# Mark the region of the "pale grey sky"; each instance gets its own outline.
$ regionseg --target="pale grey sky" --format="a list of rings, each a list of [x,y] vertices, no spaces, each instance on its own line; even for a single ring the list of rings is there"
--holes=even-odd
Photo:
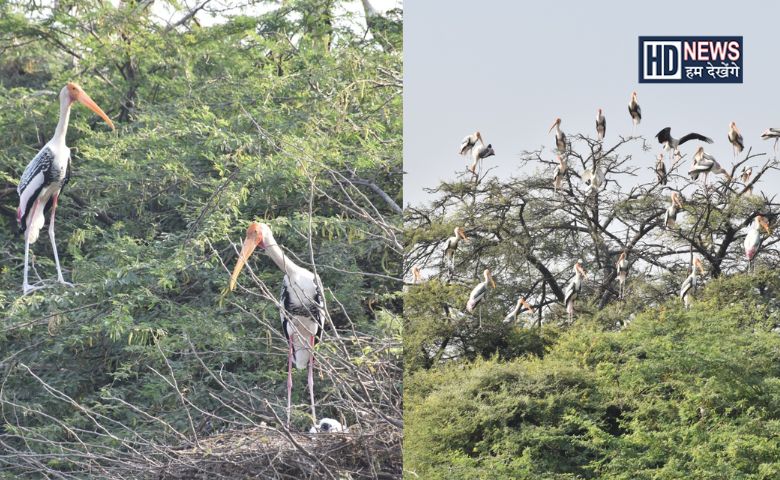
[[[594,135],[596,108],[604,108],[607,121],[607,144],[615,140],[617,134],[631,135],[631,123],[627,108],[632,89],[637,91],[644,118],[636,132],[650,139],[663,127],[670,126],[675,137],[694,131],[713,137],[715,143],[706,147],[726,168],[732,164],[732,152],[726,137],[730,120],[736,122],[745,138],[746,147],[772,153],[772,144],[759,138],[766,127],[780,127],[780,3],[749,1],[740,2],[712,1],[689,2],[657,0],[650,2],[603,1],[511,2],[496,0],[414,0],[404,3],[404,135],[404,203],[416,205],[427,198],[422,188],[436,186],[441,179],[452,179],[466,164],[456,152],[461,139],[478,128],[495,149],[497,155],[486,160],[485,166],[498,166],[497,175],[521,174],[518,158],[520,151],[554,146],[554,135],[546,133],[555,117],[560,116],[566,134],[584,132]],[[694,85],[638,84],[638,35],[740,35],[744,37],[744,83],[732,85]],[[780,175],[771,174],[758,189],[780,194]],[[633,164],[651,167],[660,148],[655,142],[653,152],[634,158]],[[685,145],[682,152],[691,154],[695,146]]]

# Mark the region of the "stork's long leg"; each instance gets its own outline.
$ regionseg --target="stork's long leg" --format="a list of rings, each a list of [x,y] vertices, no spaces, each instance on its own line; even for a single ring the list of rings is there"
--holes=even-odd
[[[25,231],[25,256],[24,260],[23,281],[23,294],[25,295],[39,289],[43,286],[31,286],[28,282],[29,260],[29,250],[30,246],[29,239],[29,229]],[[38,206],[39,202],[37,199],[34,203],[28,219],[33,218]]]
[[[52,245],[53,253],[58,276],[58,281],[63,284],[70,286],[73,286],[73,284],[65,281],[61,270],[55,238],[54,224],[55,222],[55,215],[58,199],[58,194],[54,195],[49,225],[49,235]]]
[[[291,403],[292,381],[292,364],[294,353],[293,347],[292,336],[288,339],[289,348],[288,361],[288,367],[287,390],[287,427],[289,428],[291,412]]]
[[[313,386],[313,375],[314,353],[314,336],[310,336],[310,343],[311,349],[309,358],[308,373],[308,384],[310,396],[313,423],[316,425],[317,421],[315,409],[315,404]]]

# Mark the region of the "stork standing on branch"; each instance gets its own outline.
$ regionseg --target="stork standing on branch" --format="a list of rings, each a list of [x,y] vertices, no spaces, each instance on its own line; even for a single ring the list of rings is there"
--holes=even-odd
[[[587,273],[581,265],[581,260],[578,260],[573,267],[574,276],[567,285],[565,291],[564,300],[567,310],[569,323],[573,322],[574,308],[574,303],[581,291],[583,279],[586,277]]]
[[[620,256],[615,266],[617,271],[617,276],[620,286],[619,299],[624,299],[625,284],[627,277],[629,266],[627,259],[627,252],[623,251]]]
[[[688,309],[692,303],[695,292],[698,287],[698,278],[696,274],[696,269],[697,267],[703,276],[705,272],[701,261],[698,257],[694,257],[690,269],[691,272],[682,284],[680,292],[680,297],[683,302],[686,309]]]
[[[561,155],[557,155],[558,164],[555,169],[554,174],[553,180],[554,188],[556,193],[560,190],[562,183],[564,177],[568,169],[568,163]]]
[[[704,184],[707,185],[707,177],[709,173],[723,174],[730,182],[732,176],[716,161],[714,157],[704,152],[704,149],[701,145],[697,150],[693,157],[693,162],[689,172],[691,179],[695,181],[701,173],[704,173]]]
[[[697,133],[690,133],[678,139],[671,136],[671,127],[666,127],[659,132],[656,136],[659,143],[662,144],[665,150],[670,152],[670,160],[673,161],[673,155],[678,149],[680,145],[689,141],[694,140],[702,141],[708,143],[713,143],[713,139]]]
[[[454,269],[454,255],[458,247],[460,240],[468,241],[468,239],[463,228],[464,227],[456,227],[453,232],[455,232],[453,236],[448,238],[445,245],[445,259],[451,274]]]
[[[656,174],[659,185],[667,185],[667,172],[664,161],[664,154],[658,154],[655,169]]]
[[[97,114],[114,130],[113,123],[100,107],[88,96],[80,86],[74,83],[68,83],[59,93],[60,104],[59,120],[53,137],[38,153],[26,167],[17,188],[19,203],[17,211],[17,220],[20,230],[25,236],[25,254],[23,278],[23,293],[26,294],[43,287],[43,285],[30,286],[28,279],[29,247],[38,239],[40,231],[45,222],[45,212],[50,211],[49,232],[59,283],[73,286],[64,280],[58,257],[54,227],[55,215],[58,199],[63,187],[67,184],[70,174],[70,150],[66,145],[66,137],[71,108],[74,102],[80,102]]]
[[[548,131],[549,134],[554,128],[556,131],[555,135],[556,139],[556,147],[559,153],[563,156],[566,152],[567,148],[566,134],[560,129],[561,119],[557,117]]]
[[[483,273],[484,281],[475,286],[471,293],[466,306],[466,310],[471,314],[482,301],[486,295],[489,284],[495,289],[496,288],[496,284],[489,269],[485,269]]]
[[[761,138],[764,140],[774,139],[773,151],[777,152],[777,148],[778,140],[780,140],[780,128],[768,128],[762,133]]]
[[[476,176],[477,172],[476,170],[479,163],[484,159],[495,155],[495,152],[491,144],[486,145],[481,145],[472,150],[473,161],[469,168],[469,171]]]
[[[517,322],[520,312],[524,309],[533,315],[534,311],[532,306],[528,303],[524,297],[520,297],[517,302],[513,309],[507,314],[503,321],[504,323]]]
[[[597,137],[599,141],[603,141],[606,131],[606,121],[605,117],[601,108],[597,109],[596,124]]]
[[[667,229],[673,229],[676,225],[676,219],[679,211],[683,206],[680,194],[674,191],[670,195],[670,204],[665,213],[663,226]]]
[[[230,291],[234,290],[238,276],[255,249],[259,248],[264,251],[284,274],[280,300],[280,316],[283,330],[288,342],[287,418],[287,425],[289,426],[291,410],[292,372],[293,362],[298,369],[308,368],[308,385],[311,405],[312,421],[316,424],[316,417],[313,382],[314,346],[321,337],[324,325],[325,308],[319,279],[315,274],[296,264],[286,256],[274,238],[271,229],[267,224],[253,222],[247,230],[243,246],[230,279]]]
[[[743,151],[744,147],[743,137],[737,128],[736,123],[732,121],[729,126],[728,139],[731,144],[733,148],[734,158],[736,158]]]
[[[631,97],[628,107],[629,113],[632,119],[633,126],[632,133],[632,137],[634,136],[636,127],[641,121],[642,117],[641,113],[641,109],[637,101],[637,92],[633,91]]]
[[[748,262],[748,272],[754,271],[754,260],[762,242],[760,230],[762,227],[768,236],[772,233],[767,218],[762,215],[757,215],[748,229],[744,242],[745,255]]]

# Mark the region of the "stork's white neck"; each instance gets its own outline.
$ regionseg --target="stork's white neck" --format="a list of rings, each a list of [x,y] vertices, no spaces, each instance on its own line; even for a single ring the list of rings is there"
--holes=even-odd
[[[286,274],[291,276],[295,274],[299,268],[292,260],[288,258],[272,236],[269,238],[265,236],[264,241],[268,241],[268,245],[265,249],[265,253],[272,259],[279,269],[283,271]]]
[[[71,108],[71,102],[66,98],[60,100],[60,108],[59,119],[53,138],[54,142],[60,143],[64,145],[65,143]]]

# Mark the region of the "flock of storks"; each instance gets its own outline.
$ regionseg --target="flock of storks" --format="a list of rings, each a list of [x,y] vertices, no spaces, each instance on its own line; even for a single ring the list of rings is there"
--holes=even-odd
[[[279,305],[282,328],[288,343],[287,412],[287,425],[290,421],[292,380],[292,366],[301,369],[308,367],[308,382],[312,420],[317,431],[341,432],[346,430],[339,422],[326,418],[317,423],[313,385],[314,346],[321,337],[324,325],[325,309],[319,277],[310,271],[296,264],[285,254],[274,238],[269,224],[252,222],[247,230],[245,240],[229,282],[230,291],[235,289],[238,276],[255,248],[264,251],[284,274]],[[28,281],[28,260],[30,244],[35,243],[45,222],[45,214],[50,211],[49,232],[59,283],[73,287],[71,283],[65,281],[58,257],[54,231],[55,213],[59,196],[70,176],[70,150],[66,145],[66,136],[71,108],[75,102],[82,103],[96,113],[114,130],[113,123],[100,107],[76,83],[68,83],[59,94],[60,107],[59,120],[54,135],[26,167],[18,185],[19,205],[17,212],[17,221],[25,240],[25,254],[23,280],[23,295],[47,286],[43,279],[31,286]]]
[[[463,138],[458,153],[472,160],[467,169],[477,177],[477,167],[480,161],[495,154],[492,144],[486,144],[481,133],[477,131]],[[556,118],[548,132],[555,130],[555,146],[558,154],[552,180],[554,191],[558,194],[569,167],[567,159],[570,145],[561,127],[561,118]],[[692,165],[687,173],[694,182],[703,174],[705,187],[709,173],[723,175],[730,181],[732,176],[710,154],[706,153],[702,145],[695,150]],[[710,144],[714,142],[710,137],[694,132],[675,139],[671,134],[671,127],[666,127],[654,136],[673,161],[683,158],[678,148],[689,141],[698,141]],[[750,269],[762,241],[761,228],[767,235],[771,234],[768,219],[762,215],[757,215],[749,227],[744,241],[745,255]],[[563,301],[567,311],[569,322],[573,320],[575,301],[580,293],[587,273],[579,259],[573,266],[573,276],[566,286]],[[679,295],[686,308],[690,307],[697,285],[697,268],[701,275],[705,273],[701,260],[692,255],[690,273],[681,286]],[[484,269],[484,280],[473,287],[466,305],[466,311],[473,314],[487,294],[489,287],[497,287],[490,269]],[[456,227],[453,236],[446,240],[444,251],[445,263],[451,273],[454,268],[454,256],[460,242],[468,240],[463,227]],[[683,207],[682,196],[673,190],[670,197],[670,204],[665,213],[663,224],[666,229],[674,228],[677,215]],[[593,190],[597,190],[605,183],[605,172],[594,164],[581,175],[582,181]],[[619,299],[623,298],[629,266],[628,252],[623,251],[615,265],[620,286]],[[730,122],[727,140],[732,144],[735,157],[744,150],[743,138],[735,123]],[[523,310],[533,313],[534,309],[524,297],[520,297],[515,305],[505,317],[504,322],[515,322]],[[636,92],[632,92],[628,107],[634,130],[643,118]],[[657,156],[655,170],[659,184],[667,185],[667,172],[664,160],[665,156],[663,152]],[[603,110],[598,108],[596,118],[596,135],[600,143],[606,135],[606,118]],[[763,140],[774,139],[775,152],[780,138],[780,128],[769,128],[760,135]],[[752,174],[752,169],[743,167],[740,178],[746,185]],[[415,284],[421,281],[421,271],[414,265],[412,272]]]

